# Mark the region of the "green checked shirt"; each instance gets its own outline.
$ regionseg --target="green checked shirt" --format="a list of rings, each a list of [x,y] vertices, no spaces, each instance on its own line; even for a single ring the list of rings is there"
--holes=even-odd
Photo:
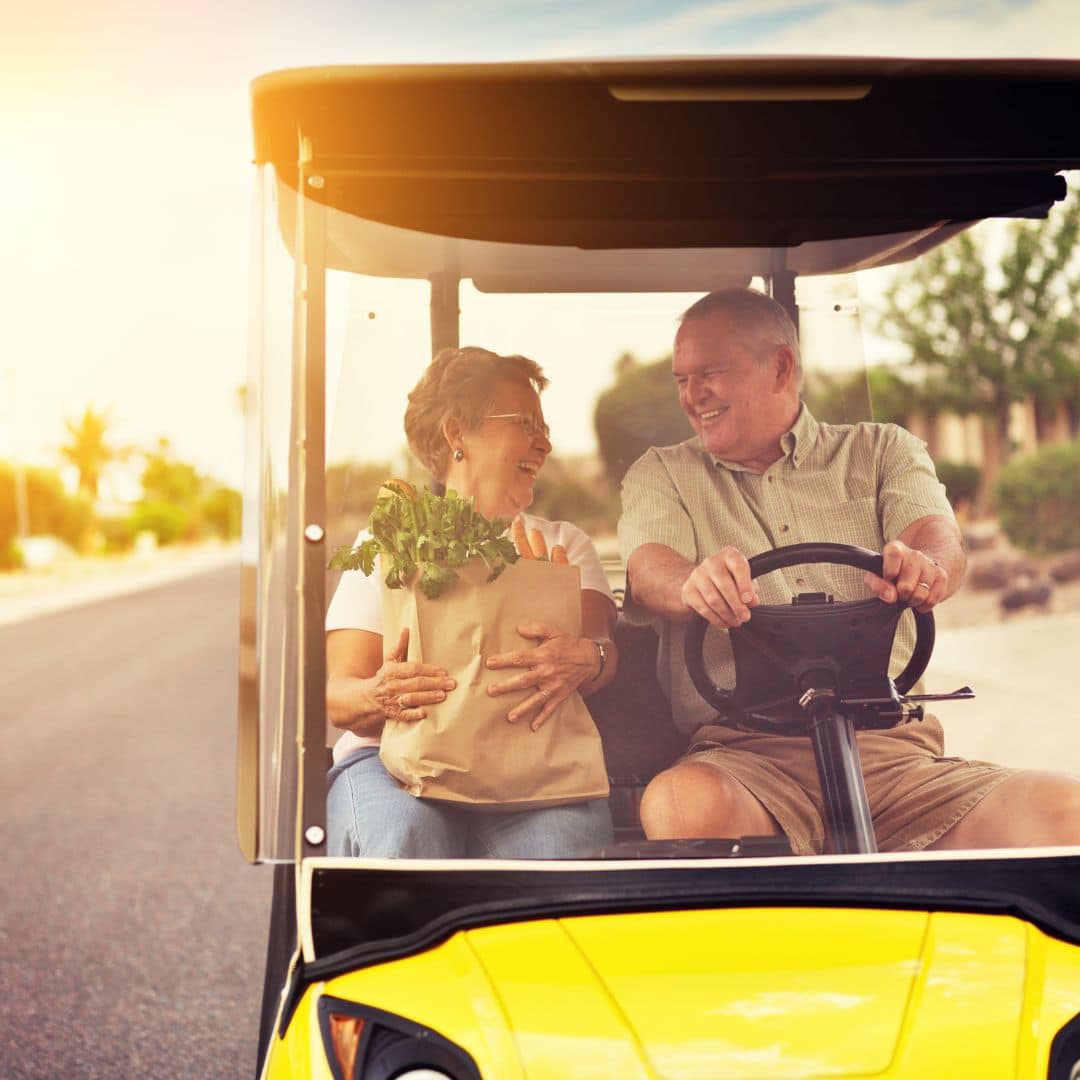
[[[817,422],[804,404],[792,428],[781,438],[782,457],[761,474],[713,457],[696,437],[675,446],[650,449],[630,467],[623,481],[619,541],[625,561],[639,545],[664,544],[695,564],[731,544],[749,558],[768,549],[808,542],[840,542],[879,551],[913,522],[930,514],[952,518],[952,511],[923,442],[899,426],[888,424],[829,425]],[[689,733],[713,719],[716,713],[700,698],[684,668],[683,641],[687,624],[667,622],[636,607],[628,590],[623,611],[631,622],[653,624],[661,639],[656,672],[671,701],[677,726]],[[863,571],[824,564],[779,570],[757,580],[762,604],[787,604],[798,592],[825,592],[845,601],[871,596],[863,581]],[[734,667],[726,633],[707,635],[707,666],[717,686],[733,685]],[[910,656],[914,639],[913,618],[907,612],[901,619],[893,655],[893,675],[899,672]]]

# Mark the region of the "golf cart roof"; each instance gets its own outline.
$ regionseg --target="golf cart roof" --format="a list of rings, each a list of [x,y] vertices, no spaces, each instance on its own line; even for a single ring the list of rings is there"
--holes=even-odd
[[[439,236],[520,245],[593,249],[760,248],[783,252],[790,271],[822,273],[908,258],[982,217],[1041,216],[1066,193],[1059,171],[1080,167],[1080,62],[741,57],[737,58],[298,69],[262,76],[252,87],[256,162],[273,165],[278,179],[315,200],[369,221]],[[825,241],[856,241],[824,257]],[[422,276],[422,258],[415,267],[399,266],[400,276]],[[354,268],[342,244],[334,262]],[[491,287],[523,287],[520,279]]]

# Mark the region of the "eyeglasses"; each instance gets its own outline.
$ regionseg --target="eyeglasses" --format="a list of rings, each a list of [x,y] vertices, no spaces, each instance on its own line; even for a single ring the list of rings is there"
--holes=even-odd
[[[527,437],[531,440],[535,439],[539,434],[546,440],[550,440],[550,429],[547,424],[526,413],[489,414],[485,419],[489,420],[496,419],[507,420],[520,426]]]

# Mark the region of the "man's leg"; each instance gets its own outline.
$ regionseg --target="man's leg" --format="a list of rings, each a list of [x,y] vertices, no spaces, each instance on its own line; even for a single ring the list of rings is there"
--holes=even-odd
[[[972,849],[998,847],[1023,847],[1080,845],[1080,780],[1060,774],[1024,771],[1004,780],[984,797],[955,825],[928,847],[932,849]]]
[[[745,786],[720,767],[702,762],[683,761],[656,776],[647,787],[641,802],[641,822],[648,839],[688,839],[780,834],[781,830],[773,817]]]

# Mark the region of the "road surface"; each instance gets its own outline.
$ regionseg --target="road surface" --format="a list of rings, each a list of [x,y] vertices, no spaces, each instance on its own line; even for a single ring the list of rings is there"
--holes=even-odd
[[[270,870],[245,865],[234,841],[235,714],[239,568],[227,567],[150,590],[0,627],[0,713],[4,867],[0,929],[0,1075],[6,1077],[210,1078],[252,1076],[255,1060],[262,964],[269,907]]]

